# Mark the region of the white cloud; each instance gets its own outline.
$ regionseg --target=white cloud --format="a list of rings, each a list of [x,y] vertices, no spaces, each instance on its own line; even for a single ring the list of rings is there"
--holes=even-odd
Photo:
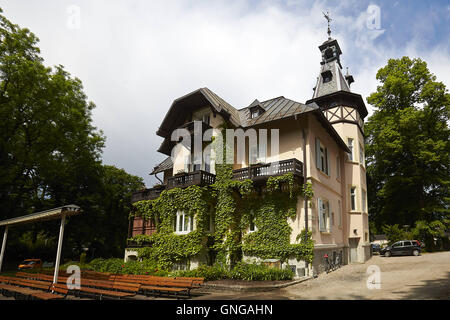
[[[311,4],[291,0],[284,6],[274,1],[265,1],[252,6],[250,1],[213,1],[194,3],[187,1],[131,1],[80,1],[67,2],[57,1],[11,1],[3,5],[4,13],[10,20],[32,30],[39,37],[43,55],[48,65],[63,64],[68,71],[82,80],[89,98],[98,106],[93,113],[95,125],[104,130],[107,140],[104,156],[105,163],[112,164],[145,178],[148,185],[154,182],[147,174],[164,156],[155,152],[162,140],[154,134],[173,100],[200,87],[208,87],[237,108],[245,107],[256,98],[263,100],[282,95],[301,102],[310,99],[320,67],[320,53],[317,46],[326,40],[326,24],[321,12],[327,10],[326,3],[321,1]],[[350,6],[352,2],[333,8],[333,24],[341,32],[332,34],[341,43],[343,67],[348,66],[356,81],[351,89],[365,97],[376,89],[375,72],[385,64],[388,57],[406,54],[393,48],[377,47],[374,41],[378,36],[366,27],[367,12],[361,12],[358,17],[346,17],[338,12]],[[439,76],[448,77],[448,57],[438,52],[417,52],[429,61],[430,67]],[[72,5],[80,6],[80,29],[67,28],[68,15],[67,8]],[[446,61],[447,70],[439,68],[439,61]]]

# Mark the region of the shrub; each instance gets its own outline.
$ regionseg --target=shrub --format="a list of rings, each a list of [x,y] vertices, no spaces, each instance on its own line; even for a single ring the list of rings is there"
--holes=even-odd
[[[216,265],[210,266],[202,265],[197,268],[192,270],[184,270],[172,272],[171,276],[186,277],[200,277],[205,279],[205,281],[210,281],[220,279],[228,278],[229,276],[228,271],[220,266]]]
[[[291,280],[294,275],[291,269],[281,269],[273,268],[260,264],[249,264],[241,262],[236,264],[230,271],[218,264],[211,266],[202,265],[195,269],[191,270],[183,270],[170,272],[166,270],[162,270],[158,267],[156,262],[148,259],[141,261],[133,261],[123,262],[123,260],[118,258],[102,259],[104,258],[98,258],[93,260],[88,264],[83,264],[83,269],[87,269],[99,272],[117,273],[124,274],[145,274],[159,276],[200,277],[208,281],[223,279],[228,279],[254,281],[260,281]],[[60,267],[65,268],[71,264],[81,265],[77,262],[70,262]]]
[[[239,279],[251,281],[254,280],[264,280],[268,281],[281,280],[291,280],[294,275],[291,269],[282,269],[272,268],[264,265],[250,264],[239,262],[231,271],[231,279]]]
[[[117,258],[106,259],[98,258],[93,260],[89,263],[88,268],[94,271],[103,272],[115,273],[128,274],[146,274],[160,276],[168,276],[168,271],[158,269],[156,263],[150,260],[136,261],[131,261],[125,262],[121,259]]]
[[[283,280],[292,280],[294,275],[291,269],[282,269],[272,268],[264,265],[250,264],[240,262],[231,270],[229,271],[219,265],[207,266],[203,265],[193,270],[181,271],[174,272],[170,275],[182,277],[202,277],[207,281],[222,279],[244,280],[251,281],[264,280],[268,281]]]

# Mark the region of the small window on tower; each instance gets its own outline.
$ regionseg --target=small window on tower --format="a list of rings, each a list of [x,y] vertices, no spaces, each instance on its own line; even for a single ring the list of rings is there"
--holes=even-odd
[[[324,54],[326,59],[329,59],[333,57],[333,49],[331,48],[327,48]]]
[[[323,83],[326,83],[331,81],[332,79],[332,75],[331,71],[328,70],[324,72],[320,75],[322,75]]]

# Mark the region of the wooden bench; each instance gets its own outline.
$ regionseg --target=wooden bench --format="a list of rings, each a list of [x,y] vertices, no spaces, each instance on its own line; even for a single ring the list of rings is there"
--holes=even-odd
[[[13,294],[15,299],[21,296],[25,297],[26,299],[33,298],[38,298],[45,295],[52,285],[51,282],[36,280],[2,276],[0,279],[1,283],[0,285],[0,289],[2,289],[2,295],[6,291]],[[49,296],[46,300],[50,299]],[[52,298],[58,298],[57,296]]]
[[[204,278],[196,277],[175,277],[176,280],[191,280],[193,281],[193,285],[194,287],[198,287],[202,286],[204,282]]]
[[[174,294],[178,298],[180,293],[186,293],[189,298],[190,296],[190,292],[193,287],[193,280],[185,280],[168,279],[164,280],[148,280],[140,287],[143,292],[147,297],[150,291],[154,296],[159,296],[163,294],[170,294],[168,295]]]
[[[51,300],[62,299],[66,298],[67,295],[69,291],[66,284],[52,284],[50,288],[50,292],[44,292],[33,294],[32,297],[36,299],[43,300]]]
[[[140,288],[140,284],[123,283],[119,282],[115,282],[100,280],[85,279],[81,279],[81,287],[78,289],[74,289],[74,294],[79,296],[84,295],[92,296],[101,300],[105,297],[108,298],[115,298],[119,299],[132,297],[136,295]]]
[[[10,294],[16,299],[20,298],[21,296],[25,298],[26,299],[30,297],[30,296],[34,294],[40,293],[43,291],[40,291],[28,288],[19,287],[14,285],[1,283],[0,286],[1,294],[7,296],[6,291]]]
[[[164,277],[152,276],[148,276],[148,275],[140,277],[131,277],[123,275],[118,275],[109,279],[112,281],[126,282],[133,283],[138,283],[142,284],[146,282],[147,281],[153,280],[157,280],[164,281],[170,279],[175,279],[173,278]]]

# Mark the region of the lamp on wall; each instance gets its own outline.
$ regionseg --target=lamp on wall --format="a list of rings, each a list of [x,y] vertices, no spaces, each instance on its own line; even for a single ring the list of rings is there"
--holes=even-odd
[[[355,236],[356,234],[357,236],[357,229],[354,229],[353,231]]]

